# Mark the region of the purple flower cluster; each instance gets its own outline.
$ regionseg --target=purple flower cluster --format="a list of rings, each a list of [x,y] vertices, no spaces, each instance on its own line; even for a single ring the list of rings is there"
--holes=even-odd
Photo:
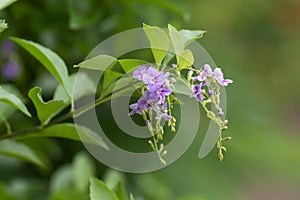
[[[198,81],[201,83],[195,84],[193,86],[193,94],[190,96],[195,97],[196,97],[197,101],[201,102],[203,101],[202,92],[202,88],[206,86],[208,89],[208,94],[211,96],[217,93],[214,91],[214,87],[212,85],[213,80],[214,80],[220,85],[224,86],[228,86],[228,84],[233,83],[233,81],[229,79],[225,79],[223,74],[220,68],[215,68],[213,72],[210,66],[211,65],[205,64],[202,71],[196,76],[191,78],[194,81]],[[194,71],[191,71],[191,75],[193,72]]]
[[[157,117],[163,117],[166,121],[170,121],[170,117],[167,113],[167,109],[168,105],[166,101],[166,97],[173,93],[171,88],[174,81],[168,80],[169,74],[168,72],[164,73],[157,70],[150,66],[143,65],[139,66],[137,70],[133,72],[133,77],[141,81],[146,85],[146,89],[142,97],[135,103],[128,106],[133,110],[128,114],[131,115],[138,114],[142,115],[142,110],[148,110],[152,109],[157,115]]]

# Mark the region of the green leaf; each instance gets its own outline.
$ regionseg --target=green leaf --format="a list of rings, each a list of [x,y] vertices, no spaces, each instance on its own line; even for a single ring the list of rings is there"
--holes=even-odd
[[[49,185],[50,183],[50,190],[53,194],[55,192],[67,190],[67,189],[72,188],[73,184],[73,179],[74,175],[73,166],[69,164],[67,165],[62,166],[56,170],[52,176]]]
[[[180,30],[179,32],[183,39],[186,45],[192,40],[194,40],[202,38],[205,33],[206,33],[206,31],[200,30],[190,30],[182,29],[184,30]]]
[[[59,100],[51,100],[47,102],[45,102],[43,101],[41,91],[42,93],[42,89],[38,87],[34,87],[29,91],[28,95],[32,101],[36,109],[38,117],[42,125],[44,125],[48,123],[52,117],[53,117],[65,107],[66,105],[63,101]]]
[[[76,155],[73,162],[74,175],[74,179],[75,189],[79,191],[84,191],[88,189],[89,183],[90,178],[94,175],[95,175],[95,167],[93,161],[89,155],[84,152],[81,152],[77,154]]]
[[[193,53],[189,50],[187,49],[183,51],[179,56],[179,62],[178,60],[179,68],[182,69],[189,68],[194,62],[194,58]]]
[[[26,134],[27,135],[16,136],[18,139],[42,137],[52,137],[69,139],[78,141],[82,141],[90,144],[94,144],[102,147],[106,149],[106,150],[110,150],[109,149],[100,136],[91,130],[83,126],[72,124],[74,123],[63,123],[54,125]],[[80,133],[80,138],[79,136]]]
[[[103,179],[103,180],[108,187],[112,189],[115,189],[117,187],[118,183],[123,181],[123,176],[120,172],[113,170],[109,170],[104,174]]]
[[[23,143],[13,140],[9,139],[5,139],[5,140],[0,141],[0,154],[12,157],[17,158],[24,161],[29,162],[38,166],[43,167],[44,167],[44,164],[42,162],[31,148],[27,145]]]
[[[184,40],[180,33],[172,26],[169,24],[168,26],[170,38],[171,38],[171,41],[174,52],[175,53],[177,57],[177,61],[179,61],[179,59],[178,55],[182,55],[180,54],[184,51],[185,45]]]
[[[145,64],[149,63],[148,62],[143,60],[133,59],[122,59],[117,61],[119,62],[119,63],[122,67],[125,72],[129,72],[136,69],[139,66]]]
[[[99,55],[95,57],[88,60],[82,62],[77,65],[73,66],[83,68],[97,70],[106,71],[107,69],[108,68],[112,66],[116,63],[117,59],[111,56],[107,55]]]
[[[90,199],[93,200],[119,200],[115,193],[109,188],[101,181],[95,178],[91,178],[90,181]]]
[[[17,1],[18,0],[1,0],[0,3],[0,10],[1,10],[7,7],[13,3]]]
[[[94,91],[94,89],[96,86],[88,76],[86,73],[79,72],[71,75],[69,77],[68,81],[72,88],[74,87],[75,81],[81,84],[80,90],[76,90],[75,94],[74,92],[73,95],[73,99],[74,101],[86,95],[92,94]],[[58,100],[63,100],[64,102],[69,104],[70,102],[70,100],[67,94],[63,88],[62,85],[59,84],[55,90],[53,99]]]
[[[62,85],[69,97],[71,97],[71,93],[72,89],[67,80],[68,80],[68,73],[67,68],[63,60],[55,53],[51,50],[39,44],[29,41],[22,39],[13,37],[11,39],[21,46],[31,54],[38,60],[42,63],[45,68],[56,78],[58,82]]]
[[[26,115],[30,117],[31,117],[31,115],[28,111],[26,107],[18,97],[13,94],[8,92],[1,87],[0,88],[0,101],[4,102],[14,107],[22,112]]]
[[[6,20],[0,20],[0,33],[4,31],[4,30],[8,28],[8,24],[4,21]]]
[[[104,90],[105,90],[117,79],[123,75],[123,74],[118,72],[112,71],[107,71],[104,73],[104,77],[102,85],[103,89]]]
[[[155,61],[157,64],[161,64],[162,61],[167,54],[167,53],[169,49],[169,39],[167,35],[163,30],[158,27],[151,26],[144,24],[143,23],[143,28],[145,32],[150,43],[150,45]]]

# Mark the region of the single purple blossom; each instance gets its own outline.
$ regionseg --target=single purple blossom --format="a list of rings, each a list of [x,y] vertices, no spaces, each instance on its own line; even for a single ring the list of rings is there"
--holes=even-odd
[[[228,86],[228,84],[233,83],[233,81],[229,79],[224,79],[224,76],[220,68],[215,68],[213,75],[214,77],[220,85],[224,86]]]
[[[142,98],[140,98],[137,103],[132,104],[128,107],[133,110],[129,113],[129,116],[131,116],[137,113],[138,114],[142,115],[142,110],[144,109],[148,109],[146,110],[150,109],[150,106],[146,99]]]
[[[17,62],[13,61],[9,61],[3,65],[2,68],[2,75],[5,80],[15,80],[19,75],[21,71],[20,65]]]
[[[192,95],[190,96],[192,97],[196,97],[197,101],[202,102],[203,100],[201,93],[202,86],[202,82],[199,84],[197,84],[193,86],[193,91],[194,91]]]
[[[203,68],[203,72],[202,70],[199,75],[195,77],[193,77],[194,82],[195,81],[197,80],[201,81],[205,81],[207,78],[207,77],[212,75],[213,73],[211,68],[210,65],[206,64],[205,64]]]
[[[165,102],[165,97],[170,95],[172,92],[173,91],[169,88],[163,87],[157,91],[157,93],[159,96],[159,101],[156,103],[161,104]]]

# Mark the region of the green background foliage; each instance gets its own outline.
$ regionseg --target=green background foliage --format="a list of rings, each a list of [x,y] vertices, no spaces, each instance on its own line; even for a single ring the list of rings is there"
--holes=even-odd
[[[299,145],[300,122],[299,63],[300,42],[299,1],[294,0],[280,1],[237,0],[229,1],[187,0],[183,2],[167,0],[141,1],[137,0],[123,1],[102,1],[48,0],[43,1],[32,0],[28,1],[18,1],[0,13],[0,18],[5,19],[10,28],[0,34],[1,43],[12,36],[36,42],[56,52],[65,61],[56,60],[60,64],[68,66],[69,74],[64,71],[64,81],[68,75],[76,71],[72,66],[82,62],[91,49],[100,42],[112,35],[131,28],[143,27],[143,23],[164,27],[171,23],[177,30],[186,29],[198,29],[208,31],[199,42],[210,54],[214,60],[235,83],[226,89],[229,126],[228,132],[234,139],[227,144],[228,151],[223,162],[219,163],[216,157],[216,149],[205,158],[199,161],[197,155],[208,124],[207,120],[203,117],[198,135],[190,149],[177,162],[162,170],[146,174],[128,174],[112,171],[91,157],[80,142],[58,138],[56,131],[69,129],[67,139],[79,140],[69,120],[51,130],[44,129],[47,138],[39,138],[37,131],[36,136],[19,138],[23,142],[7,139],[0,141],[0,152],[11,157],[0,156],[0,199],[20,199],[24,200],[47,199],[53,200],[94,198],[88,194],[89,189],[115,198],[123,199],[130,196],[122,188],[134,194],[136,198],[142,197],[148,200],[165,199],[192,200],[229,199],[299,199],[300,168]],[[28,97],[28,91],[35,86],[42,87],[44,103],[50,101],[59,82],[63,82],[58,75],[53,78],[42,66],[43,61],[54,71],[57,63],[52,66],[45,57],[40,57],[39,62],[19,47],[15,53],[23,71],[18,78],[12,81],[6,81],[1,73],[0,79],[2,88],[11,91],[27,105],[29,111],[32,115],[37,112]],[[28,114],[21,103],[14,107],[8,106],[0,102],[0,112],[13,126],[13,130],[20,130],[40,125],[39,119],[35,117],[31,118],[14,109],[19,109]],[[113,138],[117,141],[121,138],[116,137],[118,130],[112,124],[110,129]],[[6,125],[1,118],[1,135],[6,133]],[[30,45],[34,49],[41,47],[16,39],[18,43]],[[1,69],[6,60],[1,57]],[[60,94],[68,98],[61,87]],[[69,83],[63,83],[66,91]],[[99,177],[106,185],[93,177]],[[105,104],[98,109],[105,110]],[[14,159],[19,158],[27,162]]]

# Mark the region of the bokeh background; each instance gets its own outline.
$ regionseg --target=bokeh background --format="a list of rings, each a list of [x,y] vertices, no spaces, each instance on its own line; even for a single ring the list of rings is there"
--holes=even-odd
[[[71,72],[74,72],[72,66],[82,61],[92,48],[109,36],[128,29],[141,27],[143,23],[165,27],[169,23],[178,28],[207,30],[205,37],[199,41],[229,78],[234,79],[234,84],[227,88],[227,99],[229,126],[228,134],[234,139],[226,143],[228,150],[222,163],[217,160],[216,151],[211,152],[206,158],[200,160],[197,156],[208,123],[204,118],[198,135],[190,149],[176,162],[163,170],[146,174],[124,174],[128,190],[142,199],[149,200],[216,200],[220,199],[225,200],[300,200],[300,181],[300,86],[299,82],[300,66],[300,2],[296,0],[232,0],[228,1],[188,0],[184,1],[144,0],[100,0],[77,1],[73,0],[29,0],[15,3],[0,14],[8,22],[10,27],[0,37],[2,51],[1,56],[1,83],[16,84],[25,97],[29,87],[37,85],[42,87],[46,98],[50,99],[57,84],[35,59],[8,41],[8,36],[16,36],[38,42],[56,51],[67,63]],[[1,185],[9,186],[20,199],[47,199],[52,177],[61,166],[71,162],[77,153],[84,151],[83,145],[77,142],[49,139],[30,141],[43,146],[51,158],[51,170],[41,171],[28,164],[21,163],[16,160],[0,157],[0,175]],[[94,160],[99,178],[109,169]],[[35,122],[23,119],[22,123],[14,125],[20,128],[29,127]],[[16,115],[10,121],[17,120],[22,116]]]

